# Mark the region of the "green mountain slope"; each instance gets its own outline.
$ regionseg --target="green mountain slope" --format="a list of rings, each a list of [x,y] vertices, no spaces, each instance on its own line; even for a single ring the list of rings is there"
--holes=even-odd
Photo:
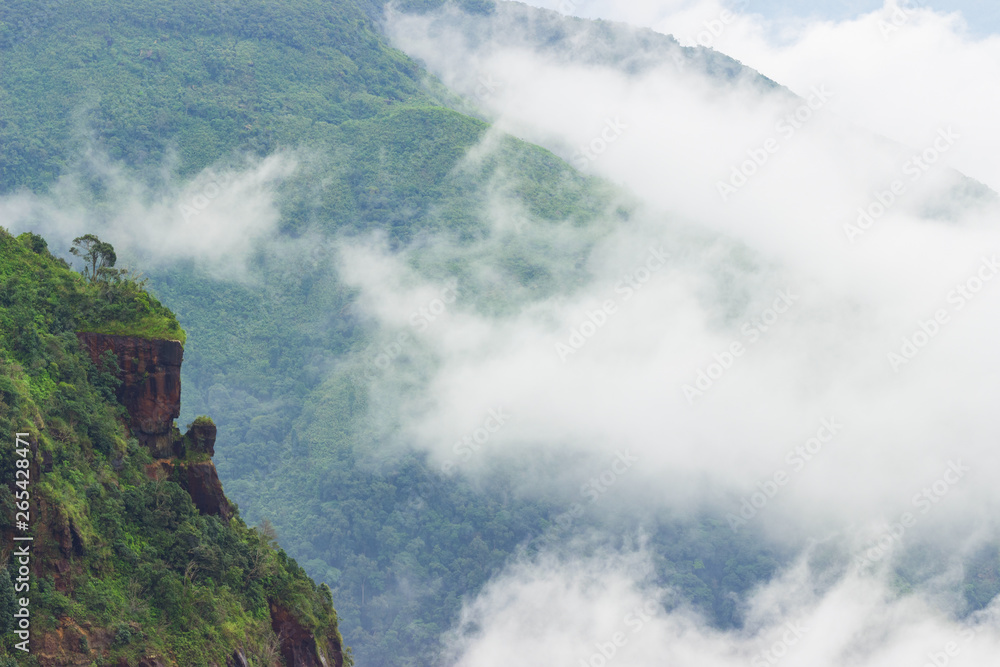
[[[124,427],[126,415],[115,394],[120,382],[116,359],[104,357],[96,367],[79,342],[76,332],[105,330],[132,336],[182,334],[172,314],[131,279],[87,281],[49,253],[45,240],[29,233],[15,238],[0,227],[0,428],[7,437],[26,432],[29,445],[20,456],[11,443],[0,451],[0,525],[6,557],[11,556],[12,535],[33,534],[31,588],[15,596],[8,573],[13,567],[0,570],[0,653],[0,665],[136,664],[145,657],[159,665],[225,665],[237,652],[258,665],[279,664],[281,645],[273,627],[276,608],[286,611],[305,631],[340,642],[330,591],[311,582],[299,566],[273,545],[271,537],[248,528],[238,516],[228,520],[199,512],[187,490],[171,476],[150,475],[153,457]],[[14,597],[31,598],[30,655],[14,649],[23,638],[11,634]],[[30,532],[15,525],[15,503],[29,502]],[[29,470],[30,481],[16,486],[16,470]]]
[[[379,418],[371,375],[394,391],[419,391],[420,372],[431,362],[420,349],[410,350],[385,374],[374,363],[397,333],[372,325],[355,307],[357,290],[343,282],[335,266],[338,241],[380,231],[391,250],[413,252],[415,271],[428,278],[459,281],[463,306],[481,314],[512,313],[584,282],[589,249],[613,227],[628,224],[637,211],[610,185],[582,175],[545,150],[492,132],[487,123],[453,109],[459,106],[411,60],[388,46],[376,28],[380,3],[245,0],[161,3],[145,0],[15,1],[0,9],[0,192],[47,190],[61,174],[75,173],[88,185],[93,202],[111,207],[113,187],[83,162],[90,153],[103,154],[137,180],[187,179],[208,165],[237,165],[242,156],[290,150],[301,157],[298,168],[278,189],[280,239],[252,255],[250,281],[224,280],[204,266],[183,262],[149,272],[152,288],[176,313],[191,337],[185,348],[183,423],[209,411],[219,427],[217,463],[227,491],[251,523],[270,519],[281,543],[314,577],[332,587],[346,638],[364,665],[435,665],[441,635],[454,623],[463,599],[474,594],[524,544],[552,529],[565,508],[544,500],[521,498],[513,481],[498,476],[480,484],[442,475],[423,455],[395,446],[393,426]],[[739,595],[773,572],[781,556],[748,537],[734,536],[723,522],[708,518],[694,524],[652,523],[660,580],[672,584],[719,626],[739,624]],[[516,224],[501,226],[492,217],[499,202]],[[447,256],[427,250],[430,238],[448,243]],[[240,533],[236,542],[253,543],[253,533]]]
[[[5,95],[0,100],[0,189],[8,191],[18,186],[44,187],[74,159],[83,139],[93,133],[111,157],[133,166],[158,165],[170,151],[176,151],[181,173],[192,173],[236,149],[265,153],[279,146],[322,135],[329,126],[371,117],[397,103],[422,101],[415,64],[385,46],[371,28],[371,21],[352,3],[311,0],[286,3],[233,1],[212,3],[87,0],[68,5],[60,0],[12,1],[0,6],[0,47],[4,54],[0,76]]]

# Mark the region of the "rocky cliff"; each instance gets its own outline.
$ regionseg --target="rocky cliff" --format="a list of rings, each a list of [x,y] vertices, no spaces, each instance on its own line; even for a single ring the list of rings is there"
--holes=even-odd
[[[146,339],[134,337],[107,335],[92,333],[79,333],[78,337],[96,365],[104,366],[105,355],[110,354],[118,365],[117,373],[121,382],[117,391],[118,400],[124,405],[130,417],[130,427],[140,442],[150,448],[156,458],[164,458],[172,455],[169,451],[174,420],[180,415],[180,370],[183,357],[183,347],[179,341]]]
[[[196,507],[204,514],[215,515],[227,522],[236,512],[225,496],[212,459],[216,437],[216,428],[209,418],[199,417],[182,436],[174,421],[180,413],[181,386],[180,377],[183,349],[179,341],[157,340],[91,333],[78,333],[79,341],[97,368],[114,374],[120,382],[115,393],[128,414],[128,426],[141,444],[148,448],[155,460],[145,468],[150,479],[170,479],[179,483],[190,495]],[[271,627],[278,639],[280,658],[287,667],[343,667],[344,657],[339,634],[315,636],[281,600],[270,600]],[[64,556],[84,548],[71,521],[53,536]],[[59,648],[63,635],[91,637],[91,643],[103,644],[101,629],[86,630],[71,624],[52,636],[53,648]],[[164,667],[174,664],[156,656],[147,656],[136,664],[142,667]],[[226,662],[226,667],[248,666],[247,658],[237,650]],[[54,660],[46,663],[43,658],[43,664],[72,664]],[[276,659],[272,666],[279,667],[282,663]],[[115,667],[130,667],[124,663]]]
[[[226,497],[212,461],[217,429],[208,417],[196,419],[183,435],[174,424],[179,413],[184,332],[173,314],[127,275],[82,277],[49,251],[43,238],[28,232],[15,237],[0,226],[0,427],[7,445],[0,448],[0,610],[0,666],[71,667],[337,667],[352,662],[342,642],[330,589],[316,582],[265,532],[249,527]]]
[[[152,478],[171,478],[177,480],[190,494],[196,506],[204,513],[218,515],[227,521],[232,515],[232,508],[225,496],[213,462],[216,427],[210,420],[202,418],[193,423],[183,437],[173,422],[180,413],[180,371],[184,350],[178,341],[155,340],[81,332],[78,337],[96,366],[115,372],[121,382],[116,392],[119,400],[126,408],[132,432],[158,461],[147,468],[147,474]],[[115,363],[109,364],[108,354]]]

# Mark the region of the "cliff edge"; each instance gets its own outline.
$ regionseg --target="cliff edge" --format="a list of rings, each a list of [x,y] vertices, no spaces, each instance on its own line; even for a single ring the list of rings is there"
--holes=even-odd
[[[349,650],[343,648],[330,587],[318,584],[266,534],[248,527],[225,495],[212,461],[217,432],[210,418],[200,417],[182,434],[174,424],[179,412],[184,332],[173,314],[128,273],[88,271],[84,276],[50,252],[44,238],[28,232],[15,237],[0,226],[0,429],[7,443],[0,452],[0,667],[250,667],[338,667],[352,663]]]
[[[95,367],[117,378],[116,397],[126,410],[128,427],[141,445],[148,449],[155,461],[144,466],[146,475],[150,480],[169,480],[178,483],[190,496],[195,506],[202,514],[217,516],[226,523],[236,515],[236,510],[226,497],[212,459],[217,432],[214,423],[206,417],[196,419],[182,436],[174,421],[180,413],[181,388],[180,373],[184,349],[179,341],[151,339],[94,333],[77,333],[79,342]],[[345,662],[342,641],[338,632],[317,633],[309,628],[283,600],[269,598],[270,625],[279,643],[271,666],[279,667],[342,667]],[[71,622],[54,637],[48,659],[43,655],[41,665],[86,664],[67,661],[62,640],[68,633],[77,644],[86,632]],[[81,548],[70,523],[59,537],[62,553],[67,554]],[[143,656],[135,665],[139,667],[165,667],[176,664],[161,656]],[[226,661],[226,667],[242,667],[250,664],[242,651],[238,649]],[[129,667],[130,662],[119,662],[116,667]],[[98,645],[103,643],[95,632]]]

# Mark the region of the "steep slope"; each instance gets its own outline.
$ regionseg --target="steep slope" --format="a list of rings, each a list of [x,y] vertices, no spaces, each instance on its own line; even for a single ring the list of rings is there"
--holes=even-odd
[[[423,273],[460,280],[463,305],[486,313],[515,312],[587,277],[588,249],[611,228],[628,223],[635,212],[613,187],[582,175],[546,150],[492,132],[471,107],[447,94],[417,63],[388,46],[376,27],[383,3],[305,0],[159,4],[148,0],[88,0],[70,7],[57,0],[34,3],[19,0],[0,7],[0,143],[0,191],[49,189],[64,174],[76,174],[87,187],[93,209],[114,207],[113,186],[87,162],[100,155],[138,180],[186,179],[207,165],[237,165],[245,152],[264,156],[288,148],[307,155],[278,193],[280,239],[253,256],[251,281],[221,280],[191,262],[151,271],[151,283],[192,334],[185,348],[183,424],[207,408],[220,431],[216,462],[228,492],[252,523],[270,519],[282,542],[313,576],[333,586],[345,633],[365,665],[433,665],[441,636],[455,621],[464,597],[475,593],[526,542],[552,528],[564,508],[540,500],[519,498],[511,481],[497,478],[482,486],[442,474],[420,454],[386,447],[394,434],[373,415],[379,397],[365,376],[374,374],[393,383],[418,366],[413,348],[385,374],[377,364],[396,334],[373,327],[354,306],[357,294],[335,271],[336,238],[381,231],[393,251],[418,246],[431,233],[454,245],[460,258],[425,262]],[[776,556],[749,537],[732,536],[725,524],[708,518],[694,528],[670,523],[656,527],[661,556],[659,573],[722,626],[738,622],[737,595],[774,571]],[[491,2],[466,2],[466,6],[489,12]],[[406,7],[428,9],[441,3],[410,2]]]
[[[225,496],[211,460],[217,431],[209,418],[197,418],[183,437],[173,423],[180,406],[180,371],[184,348],[178,340],[123,334],[154,331],[183,338],[174,316],[127,276],[87,281],[49,253],[44,239],[28,233],[16,238],[0,227],[0,426],[19,446],[3,448],[1,458],[0,519],[6,568],[0,572],[1,664],[159,666],[222,665],[340,665],[345,662],[330,590],[317,585],[265,535],[247,527]],[[22,597],[30,600],[30,623],[13,627],[13,612]],[[14,594],[10,576],[31,586]],[[19,556],[30,543],[30,564]]]

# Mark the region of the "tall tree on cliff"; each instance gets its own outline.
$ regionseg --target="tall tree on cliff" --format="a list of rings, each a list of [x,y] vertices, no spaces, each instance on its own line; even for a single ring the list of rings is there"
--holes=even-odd
[[[113,268],[117,260],[116,254],[112,245],[102,241],[95,235],[87,234],[73,240],[73,246],[69,252],[74,255],[83,258],[86,263],[82,272],[85,278],[93,282],[105,277],[109,269]]]

